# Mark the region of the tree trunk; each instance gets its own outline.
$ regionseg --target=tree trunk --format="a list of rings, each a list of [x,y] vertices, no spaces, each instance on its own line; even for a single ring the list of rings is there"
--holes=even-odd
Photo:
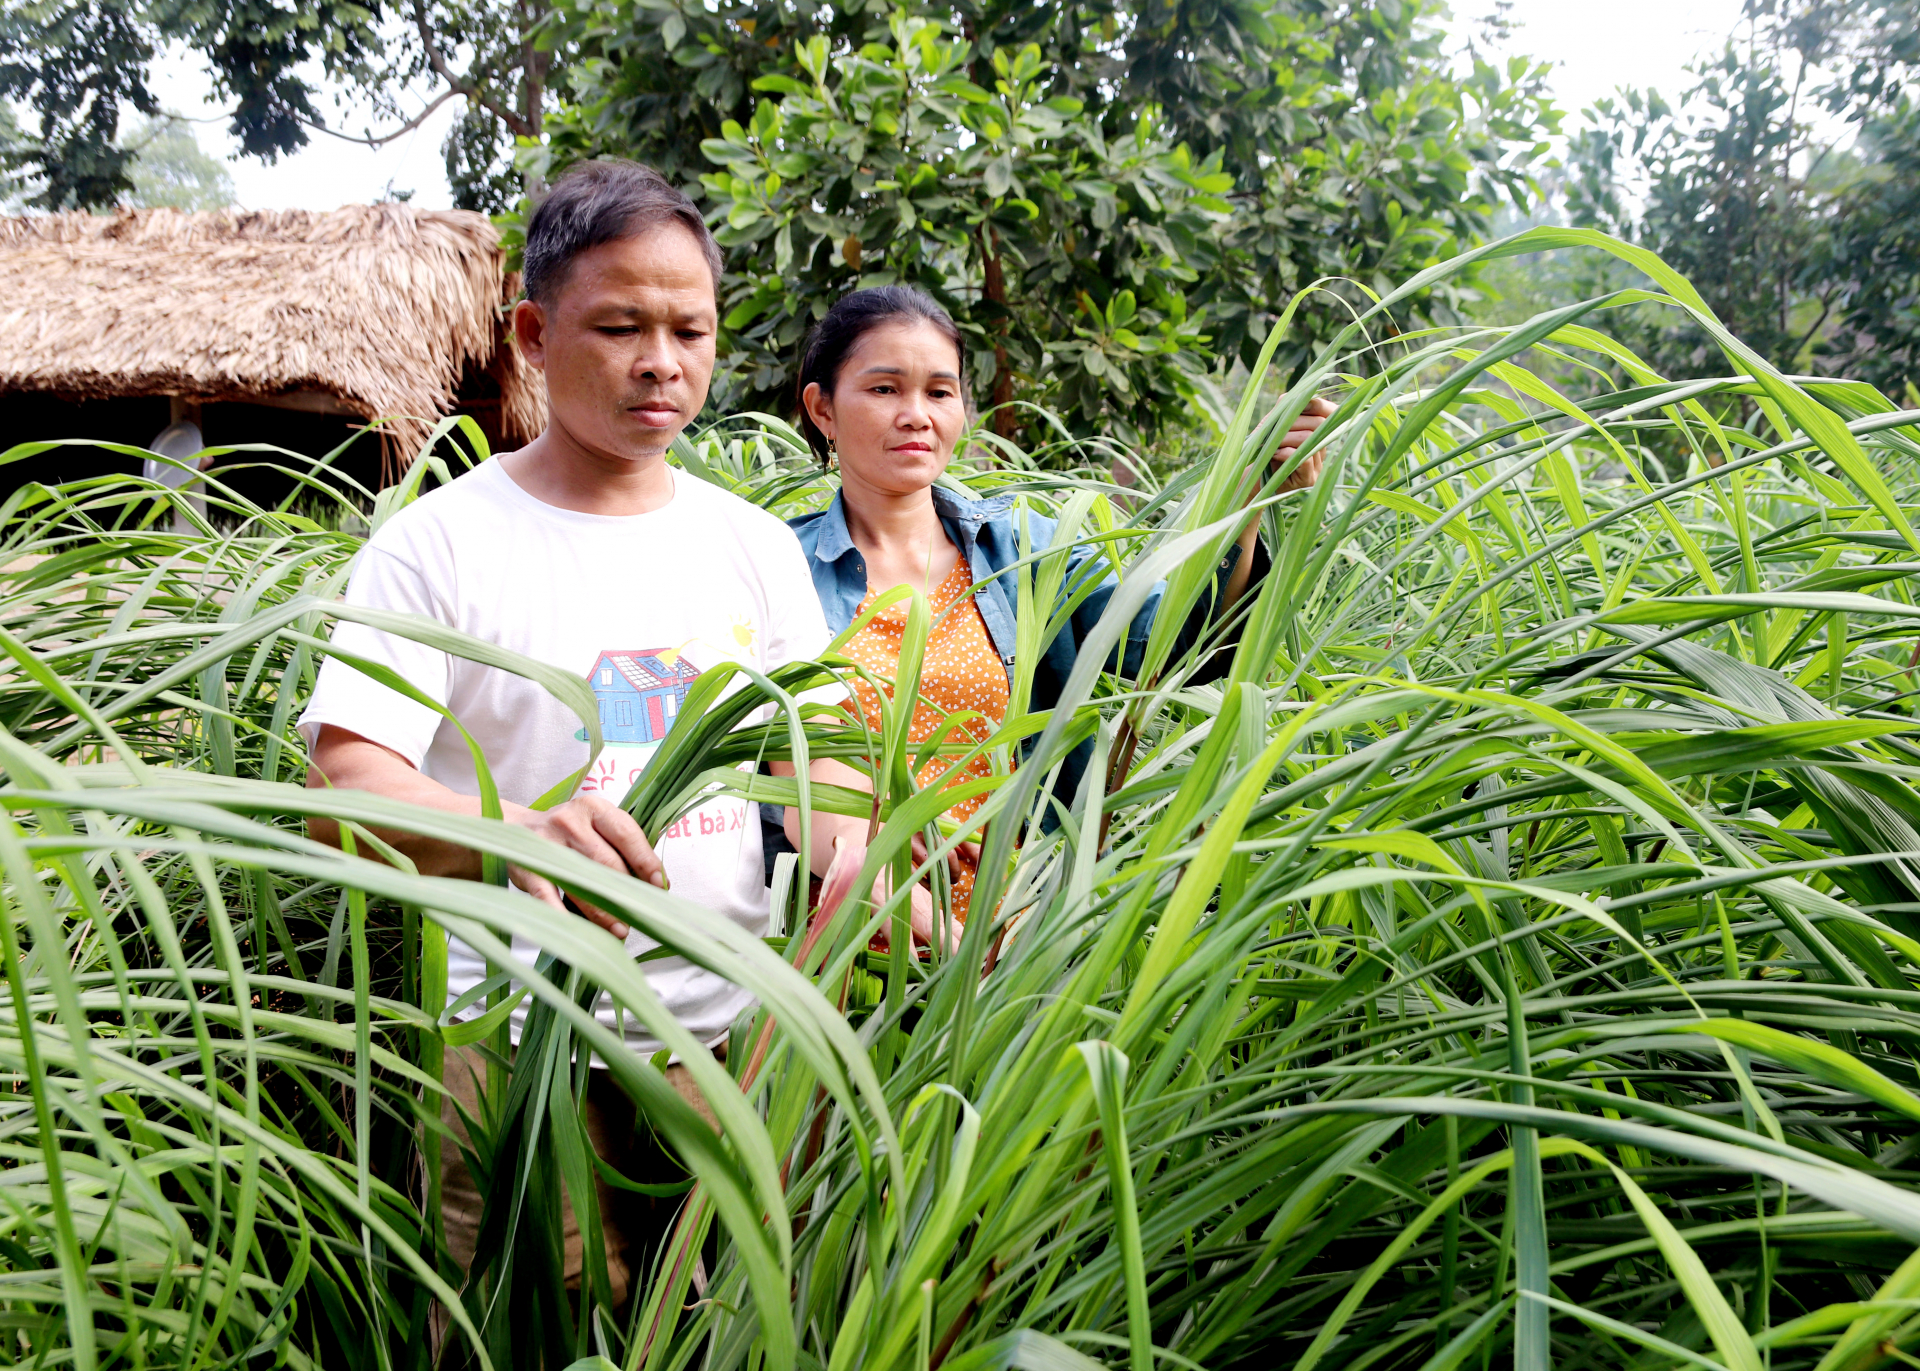
[[[522,69],[524,98],[524,117],[534,139],[541,137],[544,90],[550,54],[536,48],[531,34],[547,14],[547,8],[537,0],[531,0],[529,13],[529,0],[522,0],[523,29],[522,54]],[[529,171],[523,178],[525,193],[531,197],[537,196],[546,189],[543,178]]]
[[[1011,438],[1017,428],[1017,415],[1010,405],[1013,398],[1013,380],[1009,366],[1008,353],[1003,341],[996,341],[994,348],[996,367],[991,403],[994,409],[993,432],[1002,437]],[[1002,262],[997,250],[997,240],[991,228],[983,225],[982,236],[984,255],[984,297],[1004,309],[1007,299]],[[996,334],[1004,335],[1008,323],[1004,316],[995,323]]]

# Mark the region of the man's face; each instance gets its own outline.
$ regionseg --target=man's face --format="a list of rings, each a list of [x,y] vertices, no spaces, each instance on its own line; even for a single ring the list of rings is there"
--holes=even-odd
[[[633,461],[661,456],[704,405],[715,361],[717,310],[713,280],[703,251],[691,232],[674,223],[600,245],[576,257],[555,296],[545,305],[525,300],[515,307],[514,326],[524,356],[546,376],[551,424],[581,449],[604,461]]]

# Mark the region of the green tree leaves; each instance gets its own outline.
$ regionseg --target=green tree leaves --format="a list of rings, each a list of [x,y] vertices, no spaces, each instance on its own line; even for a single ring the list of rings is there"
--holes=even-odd
[[[936,294],[963,325],[974,347],[980,405],[1045,404],[1077,430],[1137,439],[1213,405],[1202,379],[1256,356],[1271,317],[1309,286],[1336,277],[1303,303],[1278,364],[1292,371],[1392,277],[1420,270],[1483,225],[1493,195],[1525,194],[1529,167],[1556,117],[1532,65],[1478,63],[1461,83],[1440,51],[1437,7],[1350,5],[1314,0],[1034,6],[972,0],[949,13],[878,4],[793,12],[752,0],[683,9],[655,0],[613,19],[588,0],[560,9],[557,29],[582,55],[572,77],[576,106],[553,119],[542,168],[603,151],[635,156],[701,187],[733,253],[728,298],[738,387],[728,405],[786,411],[801,338],[836,296],[862,283],[910,281]],[[1465,282],[1445,281],[1406,304],[1411,319],[1443,310]]]
[[[133,186],[128,200],[135,205],[150,207],[166,206],[187,211],[201,211],[228,207],[233,201],[233,182],[225,166],[202,150],[189,125],[180,119],[161,117],[134,131],[128,142],[136,157],[127,172]]]
[[[1150,110],[1142,113],[1130,135],[1109,143],[1072,97],[1045,95],[1046,72],[1038,45],[993,54],[991,92],[967,78],[970,45],[945,38],[939,25],[895,12],[887,42],[871,41],[830,64],[825,34],[795,46],[795,63],[806,79],[771,73],[752,83],[763,94],[746,125],[728,119],[700,151],[721,169],[700,178],[732,261],[725,322],[737,343],[731,365],[773,394],[748,401],[778,406],[799,341],[839,294],[858,285],[901,280],[927,289],[964,321],[980,398],[1004,406],[1015,398],[1053,404],[1081,424],[1113,423],[1125,437],[1157,427],[1160,411],[1180,402],[1209,360],[1200,320],[1190,317],[1180,286],[1196,278],[1175,243],[1210,238],[1229,209],[1220,196],[1232,180],[1166,143]]]

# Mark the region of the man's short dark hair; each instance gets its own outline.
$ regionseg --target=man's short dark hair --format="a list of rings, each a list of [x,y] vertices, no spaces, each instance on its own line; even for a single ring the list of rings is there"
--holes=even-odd
[[[655,169],[624,159],[605,158],[577,163],[559,177],[538,204],[528,224],[524,253],[524,284],[528,299],[549,305],[565,283],[575,257],[603,244],[640,235],[664,224],[677,223],[691,232],[706,258],[718,293],[723,269],[722,254],[696,205]]]

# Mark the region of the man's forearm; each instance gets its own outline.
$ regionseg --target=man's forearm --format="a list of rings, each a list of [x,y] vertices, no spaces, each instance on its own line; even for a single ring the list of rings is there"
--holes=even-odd
[[[632,816],[598,795],[583,795],[541,812],[503,800],[501,818],[613,870],[667,889],[664,866]],[[480,817],[483,811],[480,798],[461,794],[421,774],[398,754],[345,730],[323,725],[314,748],[308,786],[362,790],[425,808]],[[484,872],[480,853],[463,846],[409,832],[376,828],[372,831],[411,860],[422,874],[479,880]],[[556,908],[569,908],[553,881],[538,871],[510,865],[507,872],[513,885]],[[630,929],[616,915],[576,898],[573,906],[590,921],[624,940]],[[314,839],[339,846],[338,826],[330,820],[312,820],[308,828]]]
[[[871,821],[866,817],[821,812],[813,811],[809,828],[809,868],[815,875],[826,876],[834,859],[836,841],[848,849],[849,860],[864,859]],[[932,898],[925,881],[913,886],[907,915],[915,940],[929,945],[943,940],[948,947],[957,946],[958,926],[944,923],[936,930]],[[813,782],[832,784],[871,793],[872,784],[868,777],[843,763],[824,758],[809,765],[809,777]],[[783,826],[789,841],[798,850],[800,842],[799,810],[788,807]],[[875,883],[874,898],[878,903],[892,887],[884,873]],[[791,776],[796,773],[790,763],[771,763],[775,774]]]
[[[324,727],[306,781],[309,787],[364,791],[399,801],[446,812],[479,816],[483,809],[478,797],[463,795],[426,776],[381,745]],[[421,874],[478,880],[482,870],[481,855],[469,848],[407,831],[373,826],[372,832],[412,861]],[[313,818],[307,823],[310,837],[333,846],[341,846],[339,827],[332,819]]]

